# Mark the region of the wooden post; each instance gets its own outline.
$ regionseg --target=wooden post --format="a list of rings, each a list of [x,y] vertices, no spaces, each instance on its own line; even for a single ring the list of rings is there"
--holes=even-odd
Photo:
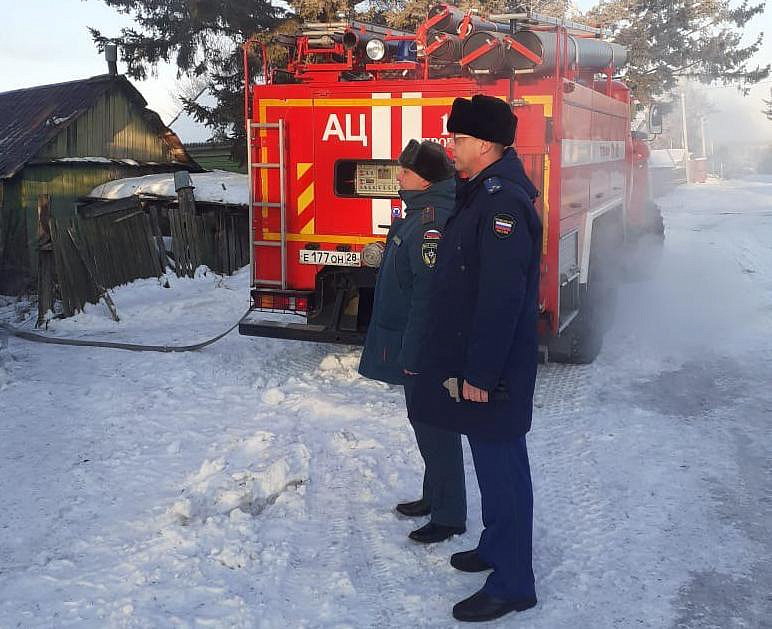
[[[237,224],[235,215],[229,213],[227,222],[228,240],[228,261],[227,274],[230,275],[234,273],[238,267],[236,255],[237,249]]]
[[[173,248],[177,262],[177,275],[181,277],[186,275],[190,278],[194,276],[196,267],[201,263],[201,254],[199,244],[199,236],[195,219],[196,209],[192,181],[187,171],[179,171],[174,173],[174,181],[178,199],[179,211],[178,216],[180,224],[178,226],[179,230],[175,240],[182,239],[184,242],[174,242]]]
[[[50,226],[49,222],[50,214],[49,196],[45,194],[39,194],[37,208],[38,216],[38,316],[35,327],[41,327],[45,322],[45,316],[53,308],[54,302],[55,278],[55,265]]]

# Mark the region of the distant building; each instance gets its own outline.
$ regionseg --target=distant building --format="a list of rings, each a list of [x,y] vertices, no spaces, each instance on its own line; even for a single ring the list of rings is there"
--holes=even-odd
[[[115,179],[184,169],[193,172],[201,172],[202,168],[187,152],[177,136],[163,124],[158,114],[147,108],[147,103],[140,93],[123,75],[109,74],[85,79],[0,93],[0,293],[17,293],[27,288],[36,271],[37,201],[39,194],[49,194],[51,215],[59,219],[74,215],[77,199],[85,196],[99,184]]]
[[[201,143],[185,143],[185,148],[193,159],[204,168],[208,170],[222,170],[239,173],[246,174],[247,170],[247,165],[240,162],[232,157],[232,144],[225,142],[203,142]]]

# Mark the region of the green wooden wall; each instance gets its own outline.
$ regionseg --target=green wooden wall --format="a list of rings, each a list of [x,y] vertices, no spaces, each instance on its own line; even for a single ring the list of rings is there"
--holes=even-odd
[[[25,212],[21,210],[21,204],[18,187],[12,181],[4,180],[2,184],[3,194],[2,205],[0,205],[0,293],[18,293],[24,286],[26,281],[24,276],[28,275],[29,263],[29,252],[26,242],[27,236],[26,217]]]
[[[161,139],[153,128],[144,120],[141,109],[127,98],[126,94],[118,88],[113,88],[105,93],[94,106],[78,118],[75,122],[65,129],[36,156],[36,161],[55,159],[65,157],[91,157],[128,158],[140,161],[170,162],[174,159],[171,150]]]
[[[185,146],[187,152],[196,162],[204,168],[210,170],[222,170],[246,174],[247,170],[246,164],[242,165],[237,161],[231,159],[231,149],[230,145],[223,143],[192,143]]]

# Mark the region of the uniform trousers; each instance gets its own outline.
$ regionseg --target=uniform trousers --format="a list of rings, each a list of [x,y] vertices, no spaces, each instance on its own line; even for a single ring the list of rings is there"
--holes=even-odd
[[[525,435],[513,441],[490,441],[468,436],[481,495],[482,516],[484,528],[477,549],[479,556],[494,568],[482,589],[491,596],[508,601],[519,601],[536,597],[532,564],[532,541],[533,495]]]
[[[439,525],[463,528],[466,524],[467,509],[463,453],[460,433],[447,431],[422,422],[411,422],[415,434],[418,447],[425,464],[422,499],[429,504],[431,511],[430,521]],[[410,402],[411,388],[408,384],[405,388],[406,401],[409,408]]]

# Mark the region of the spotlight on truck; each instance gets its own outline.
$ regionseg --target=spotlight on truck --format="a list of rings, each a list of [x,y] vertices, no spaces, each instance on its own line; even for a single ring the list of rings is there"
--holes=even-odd
[[[386,56],[386,45],[384,41],[380,39],[374,38],[368,41],[365,48],[366,55],[373,61],[380,61]]]

